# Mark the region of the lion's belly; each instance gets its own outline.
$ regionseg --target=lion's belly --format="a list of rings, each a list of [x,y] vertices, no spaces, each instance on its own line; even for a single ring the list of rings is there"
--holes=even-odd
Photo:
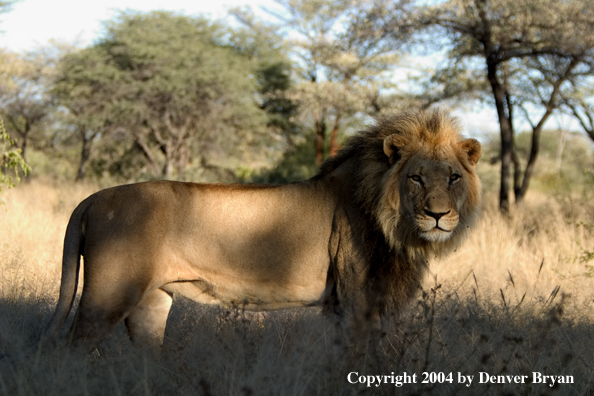
[[[321,282],[304,288],[297,285],[259,284],[255,282],[246,282],[242,280],[230,284],[228,278],[226,281],[216,284],[203,280],[176,282],[165,285],[163,289],[174,294],[179,295],[200,303],[222,305],[228,307],[236,307],[253,311],[262,311],[304,306],[313,306],[321,303],[325,294],[325,283]]]
[[[193,250],[177,250],[176,273],[173,278],[182,282],[175,282],[171,287],[177,289],[172,291],[199,302],[228,305],[240,305],[246,309],[255,310],[264,310],[315,304],[321,301],[325,292],[329,261],[327,244],[328,236],[321,237],[316,234],[316,227],[312,227],[308,236],[285,232],[269,233],[265,235],[245,233],[243,238],[231,237],[229,232],[218,235],[212,232],[201,242],[195,243]],[[183,252],[180,258],[179,252]]]

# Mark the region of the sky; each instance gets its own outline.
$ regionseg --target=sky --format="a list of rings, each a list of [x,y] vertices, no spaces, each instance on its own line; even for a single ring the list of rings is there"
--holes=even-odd
[[[74,0],[21,0],[12,6],[12,11],[0,15],[0,46],[17,52],[33,49],[38,46],[46,44],[51,39],[73,43],[83,46],[90,44],[101,34],[101,21],[109,20],[117,14],[118,10],[136,10],[140,11],[165,10],[180,12],[190,15],[204,14],[213,18],[225,18],[227,9],[245,5],[249,3],[256,12],[263,13],[258,7],[279,8],[272,0],[119,0],[96,0],[92,1]]]
[[[10,12],[0,15],[0,48],[5,48],[17,52],[27,51],[46,44],[52,39],[83,47],[91,44],[101,33],[101,22],[111,19],[121,10],[136,10],[140,11],[163,10],[181,12],[187,15],[203,15],[217,19],[226,17],[228,9],[249,4],[259,16],[268,16],[261,8],[276,9],[280,7],[272,0],[99,0],[89,1],[77,0],[21,0],[15,4]],[[460,117],[468,135],[477,135],[499,131],[495,110],[482,106],[472,106],[453,112]],[[563,127],[567,121],[552,119],[548,124],[549,128]]]

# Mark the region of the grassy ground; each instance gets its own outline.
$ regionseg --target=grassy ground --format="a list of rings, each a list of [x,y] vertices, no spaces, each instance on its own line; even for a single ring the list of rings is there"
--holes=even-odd
[[[594,387],[594,316],[593,239],[594,210],[585,202],[566,201],[562,204],[536,193],[509,219],[499,216],[494,199],[487,195],[483,217],[464,246],[445,260],[433,264],[421,294],[402,316],[385,320],[385,336],[361,355],[345,342],[344,332],[313,309],[274,312],[263,316],[200,306],[177,298],[169,318],[163,355],[155,358],[131,347],[122,324],[91,356],[72,355],[67,349],[26,357],[19,353],[38,340],[51,316],[58,294],[62,240],[68,217],[78,202],[93,191],[93,186],[54,185],[37,181],[19,186],[5,195],[6,205],[0,208],[0,352],[13,356],[15,360],[0,364],[0,395],[268,395],[435,394],[439,395],[476,394],[591,394]],[[528,376],[523,383],[479,383],[481,371],[507,380],[506,375]],[[533,372],[573,379],[573,384],[532,384]],[[390,382],[403,373],[415,375],[416,382],[398,387]],[[370,375],[383,375],[387,383],[366,385]],[[469,388],[459,375],[475,375]],[[423,372],[432,373],[425,384]]]

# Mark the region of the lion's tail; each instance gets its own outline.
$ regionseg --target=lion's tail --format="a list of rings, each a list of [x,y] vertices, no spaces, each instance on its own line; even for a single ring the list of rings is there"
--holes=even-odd
[[[56,338],[68,317],[70,311],[74,302],[77,290],[80,270],[80,259],[84,242],[84,229],[83,216],[89,204],[89,200],[85,200],[77,207],[70,218],[65,235],[63,252],[61,284],[58,303],[53,316],[39,344],[41,346]]]

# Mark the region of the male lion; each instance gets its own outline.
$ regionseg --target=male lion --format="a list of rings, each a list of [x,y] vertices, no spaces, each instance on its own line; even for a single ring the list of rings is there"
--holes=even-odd
[[[202,303],[237,306],[256,311],[305,306],[322,305],[357,322],[377,324],[381,314],[390,309],[398,310],[419,288],[429,257],[443,255],[458,246],[473,220],[480,200],[480,183],[474,168],[482,153],[478,140],[460,138],[458,121],[439,110],[404,113],[383,119],[375,126],[352,137],[338,154],[324,163],[319,174],[308,181],[284,185],[201,184],[161,181],[125,185],[100,191],[85,199],[72,213],[65,235],[60,295],[57,307],[44,339],[56,337],[65,322],[76,294],[81,254],[84,258],[84,288],[69,336],[74,344],[90,351],[123,319],[134,344],[162,345],[167,318],[174,293]]]

